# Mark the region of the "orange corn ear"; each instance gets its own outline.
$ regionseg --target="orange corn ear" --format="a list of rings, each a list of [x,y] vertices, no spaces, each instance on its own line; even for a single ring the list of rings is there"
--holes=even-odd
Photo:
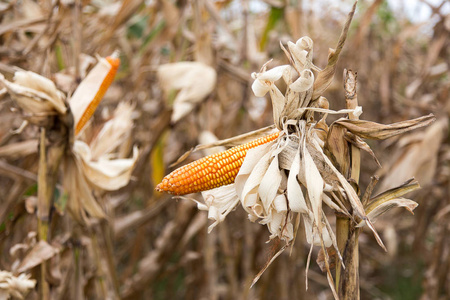
[[[233,183],[242,164],[247,153],[247,151],[260,145],[265,144],[274,140],[279,136],[279,132],[257,139],[242,145],[231,148],[226,151],[207,156],[177,169],[165,177],[160,184],[157,185],[156,190],[162,192],[166,192],[177,195],[181,195],[198,192],[215,188],[224,185]]]
[[[117,71],[120,64],[120,59],[114,55],[106,57],[106,59],[111,66],[111,68],[101,84],[100,87],[92,101],[89,104],[76,126],[75,131],[75,135],[77,135],[91,117],[95,111],[100,102],[114,79]]]

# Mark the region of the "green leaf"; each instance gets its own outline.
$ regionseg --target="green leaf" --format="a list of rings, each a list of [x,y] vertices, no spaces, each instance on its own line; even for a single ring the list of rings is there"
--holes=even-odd
[[[144,16],[140,18],[134,23],[128,27],[128,32],[127,32],[129,37],[140,38],[143,36],[145,28],[146,28],[148,21],[148,16]]]
[[[140,52],[142,53],[151,41],[166,27],[166,23],[165,20],[161,20],[150,32],[144,39],[144,41],[140,48]]]
[[[270,12],[269,17],[260,42],[260,51],[264,51],[265,48],[268,41],[268,37],[271,30],[273,30],[278,22],[283,19],[284,13],[284,9],[282,8],[272,7]]]
[[[154,186],[155,186],[160,182],[161,182],[164,177],[165,172],[164,159],[164,150],[168,134],[168,131],[164,132],[161,137],[155,145],[150,155],[150,160],[152,171],[151,178]]]
[[[54,206],[56,210],[59,214],[64,215],[68,199],[68,193],[64,192],[59,197],[55,197],[56,200],[55,201]],[[58,193],[59,195],[59,192]]]

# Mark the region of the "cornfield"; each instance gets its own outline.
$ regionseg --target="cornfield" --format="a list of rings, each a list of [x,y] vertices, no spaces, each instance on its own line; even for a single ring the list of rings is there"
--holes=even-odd
[[[442,0],[431,1],[193,0],[120,1],[26,0],[0,2],[0,249],[0,299],[406,299],[437,300],[450,298],[450,155],[448,123],[450,112],[450,2]]]

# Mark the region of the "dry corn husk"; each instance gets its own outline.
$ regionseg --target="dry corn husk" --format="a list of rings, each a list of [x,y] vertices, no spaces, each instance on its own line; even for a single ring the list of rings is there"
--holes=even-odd
[[[98,62],[95,66],[87,75],[81,82],[71,97],[69,102],[74,118],[75,127],[81,117],[85,112],[87,108],[92,101],[96,93],[99,89],[104,79],[110,71],[112,67],[104,58],[98,56]]]
[[[76,157],[73,155],[65,158],[64,164],[65,173],[71,176],[64,176],[62,181],[64,190],[67,196],[67,208],[75,219],[82,224],[90,224],[90,218],[105,218],[106,214],[101,206],[97,201],[93,193],[93,190],[83,173],[82,168],[77,161]]]
[[[173,111],[171,119],[172,123],[175,123],[189,113],[194,107],[208,96],[214,89],[216,82],[216,72],[212,67],[200,62],[179,62],[175,63],[160,65],[157,69],[157,74],[161,87],[168,98],[171,92],[178,91],[173,103]]]
[[[73,150],[84,175],[91,185],[97,188],[110,191],[118,189],[128,184],[132,170],[138,156],[138,151],[137,147],[133,147],[133,154],[132,158],[120,159],[122,158],[111,158],[106,155],[101,156],[96,160],[93,159],[91,148],[85,143],[81,141],[76,141]]]
[[[84,175],[91,185],[97,188],[110,191],[119,189],[129,183],[131,173],[138,156],[138,149],[134,146],[132,158],[125,158],[119,157],[119,154],[114,152],[121,145],[126,142],[130,135],[133,126],[132,117],[133,105],[126,103],[120,103],[114,112],[113,117],[104,124],[96,136],[88,143],[81,140],[76,140],[73,147],[73,152]]]
[[[41,240],[36,243],[22,260],[18,266],[16,271],[20,273],[28,271],[37,266],[43,263],[59,253],[59,249],[49,244],[45,240]]]
[[[89,224],[89,217],[105,219],[106,215],[101,206],[97,201],[95,191],[109,191],[116,190],[128,184],[131,177],[131,173],[138,156],[138,150],[135,146],[131,159],[124,157],[118,149],[127,143],[133,127],[132,114],[134,106],[127,103],[120,103],[116,109],[111,119],[107,121],[99,131],[91,130],[86,134],[77,136],[63,160],[64,169],[63,184],[65,195],[68,196],[67,206],[77,220],[85,224]],[[68,111],[64,103],[65,97],[63,93],[57,89],[51,80],[29,71],[19,71],[15,73],[13,82],[8,81],[0,73],[0,80],[11,96],[23,110],[26,117],[32,122],[38,125],[52,125],[54,121],[50,118],[58,114],[61,120],[66,120]],[[75,129],[82,118],[87,119],[92,115],[91,103],[97,105],[113,78],[115,72],[111,72],[113,67],[117,70],[117,66],[100,57],[96,66],[90,71],[77,88],[70,100],[70,107],[75,123]],[[37,150],[37,141],[30,141],[30,143],[20,143],[0,148],[0,155],[25,155]],[[82,68],[84,71],[91,60],[84,59],[85,64]],[[110,59],[118,60],[118,54],[114,53]],[[88,136],[94,132],[98,133],[94,136]],[[89,110],[89,114],[85,113]]]
[[[23,111],[26,117],[32,122],[36,124],[44,124],[47,120],[48,116],[59,114],[63,115],[66,113],[67,109],[64,102],[65,97],[63,93],[59,91],[51,80],[30,71],[17,71],[14,76],[13,82],[6,80],[4,76],[0,73],[0,80],[7,89],[9,94]]]
[[[105,218],[106,214],[101,206],[97,201],[93,191],[111,191],[116,190],[128,184],[133,169],[138,157],[139,152],[137,147],[133,148],[132,158],[127,158],[121,157],[117,149],[127,141],[130,136],[133,125],[132,117],[133,105],[126,103],[121,103],[115,110],[111,119],[107,121],[93,138],[84,137],[91,142],[81,141],[81,137],[75,141],[72,150],[72,155],[68,157],[65,162],[67,176],[63,179],[63,185],[69,196],[68,207],[77,220],[83,223],[89,223],[88,216],[96,218]]]
[[[97,161],[102,156],[108,155],[111,153],[130,137],[133,126],[133,121],[132,114],[135,106],[126,102],[120,102],[113,113],[113,117],[104,124],[99,132],[90,143],[90,147],[92,150],[92,158]]]
[[[7,271],[0,271],[0,300],[6,300],[12,297],[20,299],[24,299],[30,290],[34,288],[36,284],[36,280],[30,279],[30,275],[22,274],[15,276],[11,273]]]

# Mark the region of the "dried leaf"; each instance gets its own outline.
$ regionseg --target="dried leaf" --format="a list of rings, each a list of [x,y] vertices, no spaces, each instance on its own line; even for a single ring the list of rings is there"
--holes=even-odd
[[[314,74],[308,69],[301,71],[300,77],[289,86],[289,88],[295,92],[301,93],[307,91],[311,89],[314,82]]]
[[[288,206],[287,204],[288,202],[285,195],[283,194],[277,194],[273,202],[273,208],[278,212],[282,213],[286,213],[288,210]]]
[[[302,71],[299,78],[295,81],[289,85],[289,89],[286,93],[286,104],[283,109],[282,114],[283,117],[287,117],[287,119],[297,119],[305,112],[298,109],[302,107],[306,107],[309,103],[311,99],[314,80],[314,74],[308,69]]]
[[[415,190],[419,189],[420,187],[419,183],[413,179],[410,179],[401,185],[395,188],[386,191],[372,199],[371,200],[369,204],[366,208],[366,213],[368,214],[372,211],[374,210],[380,205],[391,200],[391,199],[395,199]]]
[[[345,269],[345,267],[342,256],[339,250],[337,242],[336,236],[324,212],[322,212],[324,222],[326,226],[326,229],[332,244],[334,248],[334,253],[337,254],[338,258],[342,265],[342,268]],[[334,268],[336,266],[333,266],[333,261],[335,264],[335,255],[332,256],[332,261],[330,264],[330,268]],[[325,240],[325,242],[325,247],[327,244]],[[328,250],[331,247],[327,247]],[[333,260],[334,257],[334,262]]]
[[[365,220],[367,225],[372,231],[379,245],[386,251],[386,249],[382,241],[377,232],[370,221],[367,217],[361,202],[358,196],[350,184],[340,172],[336,169],[328,158],[321,150],[320,146],[315,139],[311,140],[315,147],[322,156],[324,161],[337,177],[340,183],[345,191],[349,203],[353,209],[353,214],[360,218],[360,219]]]
[[[63,187],[68,196],[67,207],[77,221],[81,223],[85,223],[89,224],[89,220],[86,214],[87,212],[91,218],[105,218],[106,214],[95,199],[92,193],[92,189],[87,182],[82,172],[76,162],[76,157],[70,156],[65,159],[64,164],[65,175],[63,178]]]
[[[27,271],[49,259],[58,253],[59,253],[59,249],[56,248],[48,244],[46,241],[40,240],[31,250],[24,258],[16,270],[21,273]]]
[[[407,145],[398,149],[397,152],[393,157],[393,166],[386,168],[386,174],[379,186],[379,190],[383,190],[400,184],[412,176],[416,177],[419,182],[424,186],[431,184],[438,164],[438,154],[442,144],[447,134],[448,121],[447,118],[442,118],[430,127],[417,139],[411,140],[410,137],[415,135],[406,136],[399,141],[400,146],[404,141],[408,141]]]
[[[298,40],[295,44],[289,41],[288,43],[288,47],[291,54],[290,57],[291,57],[296,69],[301,72],[303,70],[312,68],[313,48],[313,40],[306,35]]]
[[[388,200],[384,201],[380,201],[376,203],[373,203],[367,210],[367,216],[373,221],[374,221],[381,215],[393,208],[398,207],[404,207],[413,214],[413,210],[418,206],[418,203],[409,199],[403,198],[395,198]],[[358,224],[358,226],[363,226],[363,224]]]
[[[262,211],[262,207],[257,203],[258,199],[258,189],[263,178],[270,164],[271,152],[267,150],[273,145],[262,145],[252,149],[247,153],[246,157],[250,158],[246,164],[246,158],[235,180],[236,190],[238,195],[245,210],[252,216],[257,218],[261,216]],[[255,158],[259,157],[259,159]]]
[[[270,90],[270,95],[272,102],[273,116],[274,124],[278,127],[276,128],[281,129],[283,127],[282,120],[283,113],[285,105],[285,98],[284,96],[278,88],[277,86],[273,85],[272,84],[272,88]]]
[[[341,126],[337,126],[333,124],[330,127],[328,133],[325,147],[329,152],[339,170],[344,174],[348,173],[350,166],[350,159],[349,147],[348,143],[344,138],[346,132],[345,128]]]
[[[266,264],[262,270],[257,274],[253,280],[251,285],[250,288],[254,286],[260,278],[265,271],[278,256],[289,246],[289,244],[285,244],[277,253],[276,252]]]
[[[255,80],[252,85],[252,89],[254,93],[257,97],[263,97],[269,91],[272,102],[274,123],[280,130],[282,127],[281,118],[283,110],[286,104],[285,96],[281,92],[275,84],[275,81],[279,80],[282,77],[288,82],[290,83],[291,71],[292,67],[288,65],[284,65],[276,67],[266,72],[266,65],[271,61],[268,61],[263,67],[261,73],[253,73],[252,76]]]
[[[14,143],[8,144],[4,146],[0,147],[0,157],[5,157],[14,159],[15,158],[24,157],[28,155],[36,153],[38,148],[38,140],[36,139],[30,139],[25,141]]]
[[[363,150],[370,154],[380,168],[382,167],[381,164],[368,144],[359,137],[355,135],[350,132],[346,132],[344,137],[346,141],[350,142],[350,143],[356,147],[361,150]]]
[[[351,11],[348,15],[347,19],[340,36],[336,49],[329,49],[328,60],[327,66],[323,70],[319,72],[314,84],[314,90],[312,98],[314,100],[321,96],[331,83],[333,79],[336,69],[337,62],[341,51],[345,43],[350,25],[351,22],[356,9],[356,0]]]
[[[381,124],[374,122],[363,120],[340,119],[335,122],[336,123],[343,126],[348,130],[354,134],[362,138],[373,139],[380,140],[385,139],[419,128],[426,126],[430,124],[436,120],[433,114],[429,114],[429,115],[414,119],[395,123],[387,125]]]
[[[284,76],[286,72],[289,72],[291,67],[288,65],[278,66],[273,68],[268,71],[264,71],[261,73],[253,73],[252,76],[255,80],[252,85],[252,90],[257,97],[264,97],[271,89],[274,84],[274,82],[280,79]]]

